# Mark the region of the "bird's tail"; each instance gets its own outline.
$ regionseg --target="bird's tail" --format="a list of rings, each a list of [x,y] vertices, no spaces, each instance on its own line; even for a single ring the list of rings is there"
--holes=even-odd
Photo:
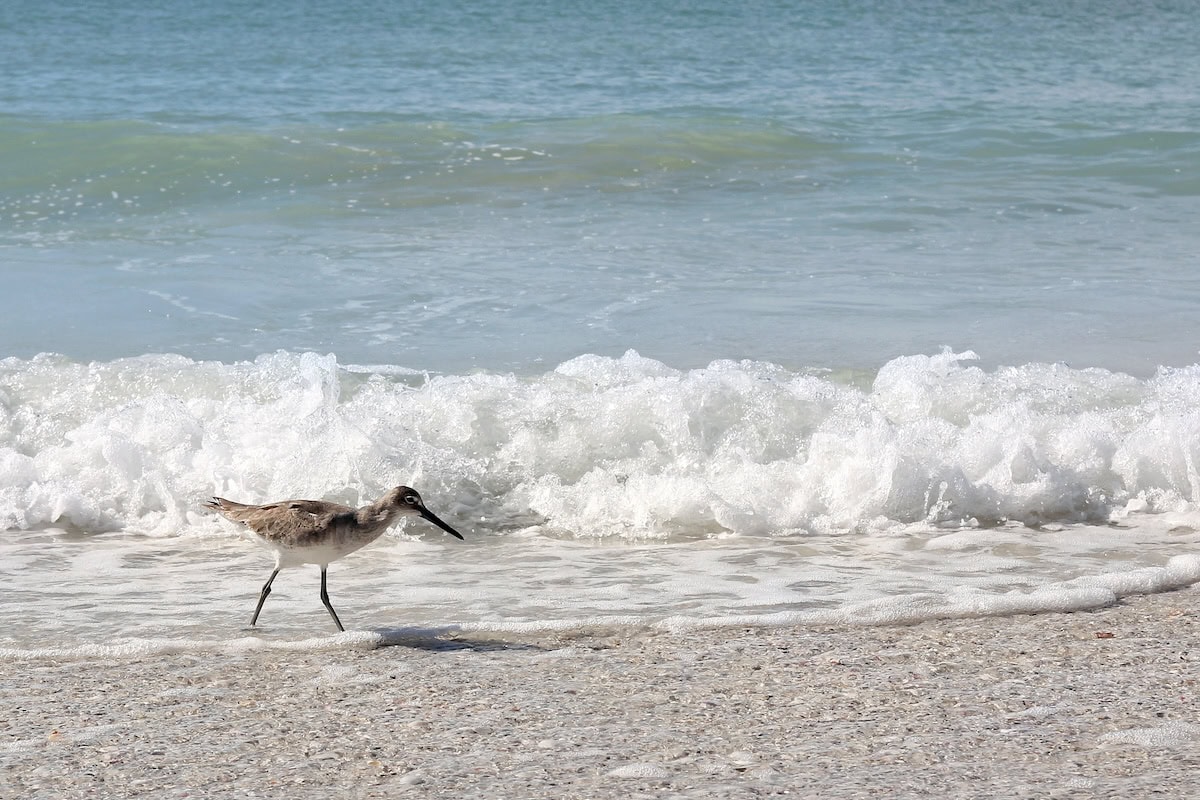
[[[225,512],[242,510],[250,507],[249,505],[214,496],[209,500],[203,503],[203,507],[221,512]]]

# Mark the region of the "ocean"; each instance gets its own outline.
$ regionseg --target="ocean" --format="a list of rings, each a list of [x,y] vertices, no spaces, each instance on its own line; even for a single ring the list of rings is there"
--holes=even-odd
[[[0,573],[3,655],[31,658],[235,648],[372,646],[401,630],[504,631],[596,625],[665,627],[873,623],[1091,608],[1200,581],[1200,47],[1200,20],[1190,3],[1000,2],[503,2],[188,3],[144,0],[0,6]],[[330,594],[350,632],[337,637],[319,601],[316,568],[284,571],[256,629],[246,627],[272,558],[200,506],[211,494],[251,503],[307,496],[363,504],[398,484],[413,485],[466,542],[414,521],[329,569]]]

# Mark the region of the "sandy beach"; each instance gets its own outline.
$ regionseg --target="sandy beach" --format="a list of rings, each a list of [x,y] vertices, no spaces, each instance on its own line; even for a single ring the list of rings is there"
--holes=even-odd
[[[0,795],[6,798],[148,797],[483,797],[498,798],[759,797],[1190,797],[1200,763],[1196,657],[1200,590],[1137,597],[1098,612],[930,622],[906,627],[747,628],[671,633],[654,630],[584,630],[492,639],[416,632],[399,643],[378,649],[159,655],[140,659],[18,660],[0,664],[3,717],[0,727]]]

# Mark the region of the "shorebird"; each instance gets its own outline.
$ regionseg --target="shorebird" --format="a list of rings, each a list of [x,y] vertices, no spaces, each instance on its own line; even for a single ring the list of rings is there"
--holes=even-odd
[[[215,496],[204,505],[229,519],[245,525],[260,543],[275,552],[275,568],[263,587],[250,626],[255,625],[276,576],[283,568],[308,564],[320,565],[321,572],[321,599],[340,632],[344,628],[328,597],[326,578],[328,565],[372,542],[402,516],[419,516],[461,540],[462,536],[426,508],[417,490],[399,485],[374,502],[357,509],[328,501],[290,500],[261,505],[247,505]]]

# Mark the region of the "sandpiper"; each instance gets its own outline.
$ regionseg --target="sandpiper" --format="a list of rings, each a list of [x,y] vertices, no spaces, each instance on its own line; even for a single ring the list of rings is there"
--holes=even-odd
[[[374,541],[399,517],[407,515],[419,516],[459,539],[464,539],[460,534],[427,509],[417,491],[407,486],[398,486],[376,501],[357,509],[332,502],[307,500],[290,500],[262,505],[246,505],[215,496],[204,504],[228,519],[246,525],[258,541],[275,552],[275,568],[263,587],[250,625],[254,626],[271,589],[272,582],[282,568],[316,563],[321,569],[321,598],[339,631],[345,630],[329,599],[326,584],[327,565]]]

